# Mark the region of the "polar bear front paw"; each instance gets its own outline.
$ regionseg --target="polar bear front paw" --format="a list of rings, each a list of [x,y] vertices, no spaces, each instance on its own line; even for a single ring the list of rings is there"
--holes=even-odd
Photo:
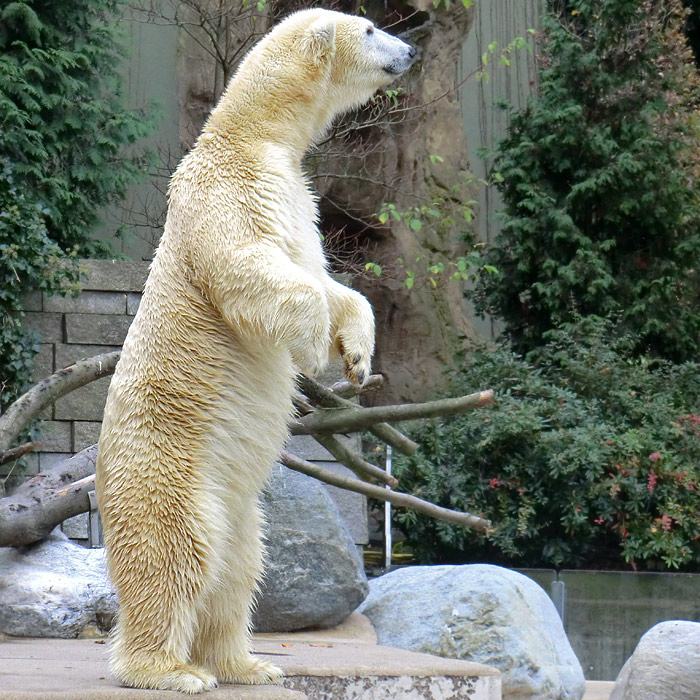
[[[318,321],[318,322],[302,333],[290,347],[293,361],[299,370],[309,376],[315,376],[321,373],[326,368],[329,358],[330,319],[326,308]]]
[[[345,377],[355,385],[362,386],[370,376],[371,366],[371,360],[374,348],[374,329],[372,316],[365,318],[358,316],[345,326],[339,329],[336,341],[336,346],[342,358]]]
[[[341,354],[343,362],[344,376],[355,385],[362,386],[366,381],[370,375],[371,359],[367,353],[347,351],[341,344]]]

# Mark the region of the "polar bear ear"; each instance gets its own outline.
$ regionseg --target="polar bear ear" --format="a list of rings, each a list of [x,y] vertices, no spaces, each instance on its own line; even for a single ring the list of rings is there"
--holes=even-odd
[[[333,52],[335,46],[336,28],[336,23],[334,18],[321,16],[309,25],[304,34],[305,45],[310,58],[317,60],[321,60]]]

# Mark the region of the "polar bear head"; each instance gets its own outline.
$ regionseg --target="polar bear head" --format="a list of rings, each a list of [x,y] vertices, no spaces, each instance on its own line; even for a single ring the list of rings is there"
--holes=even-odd
[[[416,54],[415,49],[401,40],[377,28],[367,19],[330,11],[320,11],[319,16],[310,23],[305,33],[319,55],[323,56],[324,51],[328,52],[330,60],[330,77],[329,84],[336,114],[365,103],[375,91],[389,84],[410,67]]]
[[[249,52],[229,84],[219,104],[212,114],[210,124],[234,128],[240,137],[248,130],[262,137],[276,134],[278,139],[290,142],[297,136],[305,148],[329,126],[334,117],[366,102],[376,90],[388,85],[411,66],[417,51],[413,47],[376,27],[368,19],[323,9],[296,11],[275,27]]]

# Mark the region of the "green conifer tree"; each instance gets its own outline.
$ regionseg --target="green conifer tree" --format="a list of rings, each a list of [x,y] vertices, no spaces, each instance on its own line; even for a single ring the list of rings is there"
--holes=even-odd
[[[553,0],[545,17],[539,93],[522,112],[513,114],[508,134],[495,153],[495,168],[504,178],[500,186],[505,202],[503,231],[486,257],[501,273],[483,277],[477,293],[477,308],[503,318],[507,335],[521,352],[540,347],[547,332],[580,316],[619,316],[623,330],[638,338],[638,350],[677,360],[696,358],[700,331],[700,213],[698,75],[682,32],[685,16],[680,0]]]

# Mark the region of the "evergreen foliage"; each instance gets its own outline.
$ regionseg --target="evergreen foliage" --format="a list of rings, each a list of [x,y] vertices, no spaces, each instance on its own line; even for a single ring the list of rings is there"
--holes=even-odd
[[[595,568],[664,570],[671,567],[700,572],[700,415],[700,366],[696,363],[676,364],[632,358],[633,338],[613,336],[611,324],[590,319],[574,321],[571,331],[553,330],[536,367],[506,348],[478,353],[455,383],[455,396],[483,387],[495,389],[495,405],[416,427],[413,435],[422,447],[413,457],[395,456],[396,473],[403,489],[446,507],[472,512],[491,519],[495,530],[489,538],[478,538],[467,530],[404,511],[395,515],[409,545],[421,561],[459,563],[485,561],[520,567]]]
[[[476,307],[505,320],[505,332],[518,350],[527,352],[541,345],[547,331],[572,321],[575,315],[620,316],[622,329],[636,337],[636,350],[680,361],[696,357],[700,333],[700,203],[698,106],[700,99],[698,75],[682,32],[685,16],[678,0],[552,0],[545,22],[539,94],[522,113],[513,113],[508,135],[495,152],[495,169],[504,177],[500,186],[505,202],[503,231],[486,258],[501,274],[481,278]]]
[[[30,289],[53,293],[58,291],[67,292],[75,289],[79,279],[79,270],[75,254],[67,255],[49,236],[45,225],[46,211],[25,196],[15,182],[8,163],[0,158],[0,407],[0,412],[25,389],[30,380],[34,357],[38,349],[39,338],[33,333],[21,327],[23,312],[20,292]]]
[[[100,207],[120,200],[128,187],[143,175],[143,163],[125,152],[125,148],[149,132],[153,126],[137,111],[126,109],[118,69],[124,57],[115,22],[117,0],[42,0],[30,2],[20,1],[6,3],[0,11],[0,128],[4,135],[0,148],[0,156],[13,164],[14,174],[26,197],[43,205],[50,238],[65,251],[77,246],[80,254],[87,256],[108,252],[105,244],[92,240],[91,235],[99,220]]]
[[[135,157],[131,145],[154,128],[154,124],[141,113],[124,107],[124,97],[118,71],[123,55],[116,23],[117,0],[19,0],[0,4],[0,286],[0,410],[25,389],[31,375],[32,359],[38,349],[36,337],[21,328],[21,295],[35,288],[50,293],[74,289],[78,276],[76,258],[110,253],[108,244],[92,239],[103,206],[121,199],[129,186],[144,174],[144,158]]]

